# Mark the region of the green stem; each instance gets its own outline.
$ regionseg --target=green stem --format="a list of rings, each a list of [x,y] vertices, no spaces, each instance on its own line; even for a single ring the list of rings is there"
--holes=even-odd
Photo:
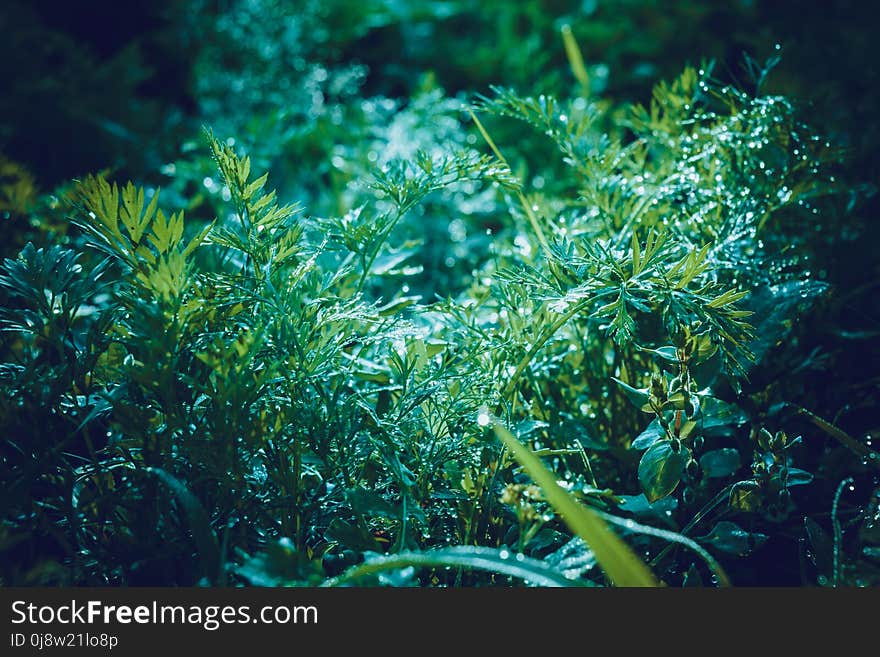
[[[838,515],[838,510],[840,498],[845,487],[853,483],[853,478],[849,477],[840,482],[834,497],[831,516],[834,532],[833,553],[832,586],[836,588],[840,585],[841,573],[840,546],[842,539],[842,531]]]
[[[537,218],[522,191],[516,190],[517,197],[542,247],[545,251],[549,250],[549,244]],[[472,110],[468,108],[468,112],[484,139],[499,161],[510,171],[510,166],[483,125]]]
[[[580,440],[576,439],[575,441],[579,448],[579,452],[591,481],[593,487],[598,489],[598,485],[591,466],[587,453]]]
[[[395,219],[384,229],[378,235],[378,239],[375,246],[372,250],[370,254],[365,257],[362,254],[361,259],[363,265],[363,269],[358,286],[358,292],[362,291],[367,279],[369,272],[373,265],[383,245],[388,237],[405,213],[399,210]]]
[[[810,422],[835,439],[854,453],[863,459],[864,463],[880,470],[880,454],[873,451],[839,428],[802,407],[796,407],[799,414],[805,416]]]
[[[697,513],[691,521],[681,530],[680,534],[684,536],[692,529],[710,512],[728,496],[730,491],[733,486],[728,484],[722,491]],[[650,566],[656,567],[662,560],[674,547],[674,543],[669,543],[651,562]]]
[[[529,365],[535,356],[558,330],[562,328],[568,321],[578,313],[587,305],[587,301],[584,300],[574,305],[545,330],[519,362],[516,367],[510,379],[502,392],[502,400],[508,400],[510,396],[514,391],[521,375]],[[495,414],[500,414],[502,410],[502,406],[500,402]]]

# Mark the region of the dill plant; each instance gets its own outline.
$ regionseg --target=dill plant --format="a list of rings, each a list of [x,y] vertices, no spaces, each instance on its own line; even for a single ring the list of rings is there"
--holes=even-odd
[[[74,247],[29,245],[4,264],[0,284],[10,302],[3,319],[4,479],[11,489],[2,537],[15,555],[4,568],[3,581],[103,584],[191,583],[456,585],[504,583],[512,577],[545,584],[650,583],[655,575],[675,584],[727,577],[709,552],[746,557],[795,509],[789,489],[812,479],[791,460],[797,440],[768,430],[742,386],[753,363],[784,335],[778,328],[827,288],[801,273],[811,245],[790,231],[836,192],[827,170],[838,158],[784,97],[742,91],[716,81],[708,64],[657,86],[649,106],[620,106],[592,97],[586,84],[573,99],[524,96],[498,87],[471,112],[488,153],[469,147],[465,138],[382,162],[340,212],[311,217],[307,208],[284,204],[233,143],[205,134],[222,188],[213,222],[187,221],[182,210],[165,213],[160,192],[88,176],[65,199],[79,232]],[[427,249],[411,238],[412,216],[429,204],[450,223],[467,214],[463,201],[483,196],[495,227],[462,285],[433,290],[426,275],[412,292],[403,285]],[[554,161],[504,141],[515,120],[555,148]],[[780,321],[769,327],[752,295],[774,303]],[[622,533],[603,548],[589,545],[608,522]],[[560,520],[579,504],[593,509],[570,529]],[[451,132],[463,128],[444,104]],[[511,565],[511,549],[528,556]],[[542,179],[540,192],[525,182]]]

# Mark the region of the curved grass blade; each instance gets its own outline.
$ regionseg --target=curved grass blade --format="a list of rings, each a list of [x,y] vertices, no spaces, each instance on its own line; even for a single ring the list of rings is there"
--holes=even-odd
[[[147,471],[153,474],[169,488],[182,508],[206,576],[213,583],[217,582],[220,576],[221,552],[215,534],[211,528],[207,512],[192,492],[176,478],[164,470],[148,466]]]
[[[615,586],[624,587],[642,587],[659,586],[657,581],[646,564],[635,554],[625,542],[616,535],[594,511],[584,505],[557,484],[555,475],[543,465],[539,458],[517,440],[510,431],[495,423],[494,430],[497,436],[534,481],[541,487],[547,500],[574,533],[580,537],[593,551],[600,566]]]
[[[641,524],[629,519],[622,518],[596,510],[596,514],[608,522],[622,527],[630,531],[659,538],[682,545],[690,549],[703,559],[717,579],[719,586],[730,586],[730,581],[723,569],[710,553],[693,540],[679,533]]]
[[[581,582],[567,578],[561,573],[543,562],[520,554],[514,555],[508,550],[483,547],[465,546],[457,546],[421,552],[405,552],[372,558],[361,564],[353,567],[337,577],[325,581],[321,586],[338,586],[344,584],[353,584],[359,579],[382,571],[410,567],[457,567],[493,572],[518,578],[539,586],[550,587],[563,587],[584,586]]]

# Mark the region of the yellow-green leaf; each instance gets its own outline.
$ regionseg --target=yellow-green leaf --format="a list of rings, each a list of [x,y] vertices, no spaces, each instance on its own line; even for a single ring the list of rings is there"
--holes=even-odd
[[[632,238],[632,270],[633,276],[637,276],[641,271],[641,255],[639,242],[635,231],[633,231]]]
[[[548,502],[561,516],[570,529],[582,539],[592,550],[600,566],[615,586],[626,587],[644,587],[659,586],[657,581],[646,564],[634,553],[626,543],[615,534],[601,518],[558,485],[555,477],[532,451],[523,445],[506,429],[496,424],[494,428],[496,435],[535,482],[541,487]]]

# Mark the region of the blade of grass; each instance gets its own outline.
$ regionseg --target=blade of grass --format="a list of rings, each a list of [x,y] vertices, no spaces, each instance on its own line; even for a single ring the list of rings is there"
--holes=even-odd
[[[549,250],[549,244],[537,217],[531,207],[522,191],[516,192],[519,201],[541,245],[545,250]],[[485,128],[474,112],[469,107],[467,111],[477,127],[479,131],[499,161],[503,163],[508,170],[510,166]]]
[[[167,472],[159,468],[149,467],[145,470],[154,475],[168,487],[178,501],[186,519],[206,577],[214,584],[221,579],[221,552],[215,535],[211,527],[207,512],[192,492],[179,480]]]
[[[337,577],[325,581],[321,586],[330,587],[355,582],[359,579],[383,571],[411,567],[460,567],[499,573],[522,579],[536,585],[547,587],[561,587],[582,586],[582,582],[570,579],[541,561],[519,554],[514,557],[509,550],[469,546],[455,546],[422,552],[404,552],[370,558],[365,562],[351,568]]]
[[[690,549],[700,557],[714,574],[717,579],[718,585],[724,587],[730,586],[730,581],[724,570],[711,554],[696,542],[679,533],[640,524],[630,519],[621,518],[596,510],[597,515],[608,522],[622,527],[630,531],[663,539],[675,544],[680,544]]]
[[[573,74],[582,87],[583,96],[589,95],[590,85],[589,75],[586,68],[581,51],[575,39],[570,26],[566,24],[561,27],[561,32],[566,53]]]
[[[877,469],[880,469],[880,456],[841,429],[809,411],[803,407],[795,406],[798,413],[806,417],[809,421],[849,449],[855,454],[863,459],[863,461],[866,465],[870,465]]]
[[[511,432],[496,423],[493,427],[496,435],[530,476],[542,489],[547,500],[560,515],[569,528],[587,544],[595,555],[600,566],[614,585],[624,587],[642,587],[659,586],[657,581],[646,564],[639,558],[623,540],[619,538],[597,514],[580,502],[557,484],[555,475],[526,447],[517,440]]]

